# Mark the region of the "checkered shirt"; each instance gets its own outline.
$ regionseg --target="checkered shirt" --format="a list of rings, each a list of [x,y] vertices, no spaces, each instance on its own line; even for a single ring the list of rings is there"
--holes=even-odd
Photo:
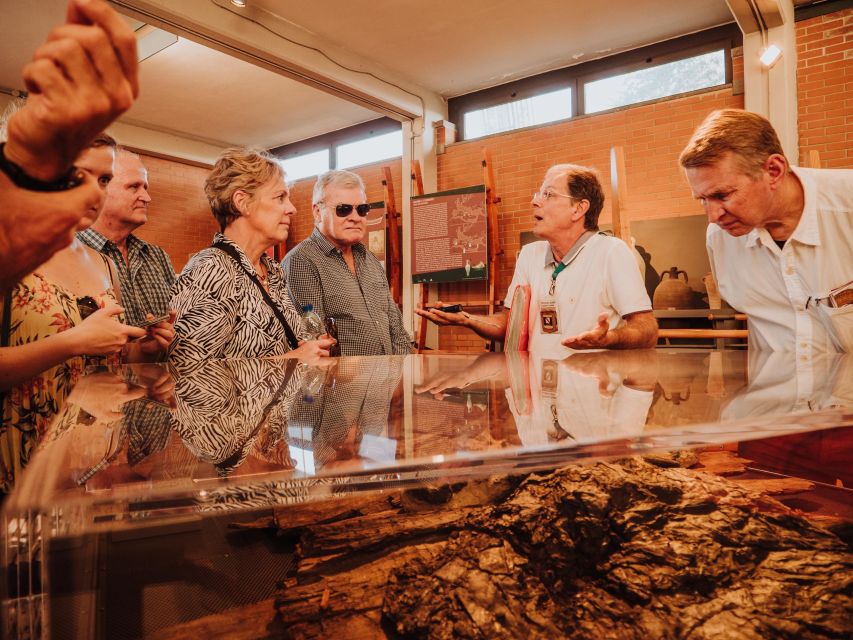
[[[89,246],[112,259],[118,273],[121,292],[121,303],[124,308],[128,325],[138,325],[145,322],[147,313],[159,316],[168,312],[172,286],[176,278],[170,258],[162,248],[146,242],[131,234],[127,239],[128,261],[126,263],[117,245],[91,228],[77,233],[77,237]]]
[[[384,269],[380,261],[359,242],[352,247],[356,270],[356,276],[350,271],[341,252],[316,229],[311,235],[287,254],[282,262],[291,298],[299,310],[309,303],[322,318],[333,317],[337,320],[339,342],[342,355],[398,355],[411,353],[410,337],[403,326],[402,314],[392,298]]]

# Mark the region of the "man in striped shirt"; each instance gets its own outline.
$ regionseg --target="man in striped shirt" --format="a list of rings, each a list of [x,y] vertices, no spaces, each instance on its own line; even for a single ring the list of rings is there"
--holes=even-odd
[[[290,296],[299,310],[310,303],[322,319],[334,318],[338,328],[338,341],[342,355],[389,355],[406,354],[411,351],[410,337],[403,326],[402,314],[391,296],[384,268],[378,259],[368,251],[363,242],[366,232],[366,218],[370,207],[366,200],[364,184],[358,175],[348,171],[332,170],[320,176],[313,190],[312,206],[315,228],[310,236],[287,254],[282,264],[285,271]]]

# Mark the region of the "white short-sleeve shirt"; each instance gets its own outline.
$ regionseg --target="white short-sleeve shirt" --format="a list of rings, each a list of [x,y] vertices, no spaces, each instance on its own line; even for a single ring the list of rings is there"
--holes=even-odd
[[[781,250],[765,228],[755,229],[742,237],[733,237],[714,224],[708,226],[706,241],[710,261],[721,295],[730,305],[748,316],[750,348],[797,351],[798,357],[808,358],[812,352],[831,351],[850,351],[853,346],[853,305],[832,309],[827,299],[831,291],[853,280],[853,170],[828,170],[792,168],[804,188],[804,209],[798,225]]]
[[[519,438],[524,447],[535,447],[560,444],[555,437],[555,419],[561,429],[571,438],[562,444],[588,443],[635,437],[643,433],[653,398],[653,392],[640,390],[626,386],[620,376],[616,376],[608,386],[607,393],[603,393],[598,378],[578,373],[560,363],[557,367],[557,384],[553,395],[549,397],[542,390],[542,377],[543,359],[531,353],[529,364],[531,403],[529,412],[522,414],[519,410],[511,388],[505,391],[509,406],[515,420]]]
[[[540,302],[548,294],[556,264],[548,241],[537,241],[523,247],[517,261],[514,274],[505,298],[506,303],[510,303],[516,286],[527,284],[531,285],[531,300],[529,316],[529,350],[550,358],[562,358],[573,352],[560,344],[561,340],[595,328],[600,313],[608,312],[610,328],[615,328],[623,317],[633,313],[651,310],[651,304],[633,254],[623,241],[611,236],[596,234],[588,239],[568,265],[557,277],[554,296],[559,316],[559,332],[554,334],[541,333]]]

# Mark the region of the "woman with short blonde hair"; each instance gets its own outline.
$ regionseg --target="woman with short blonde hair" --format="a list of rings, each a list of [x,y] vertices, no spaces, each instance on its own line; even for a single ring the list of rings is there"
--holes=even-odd
[[[222,230],[214,236],[214,245],[193,256],[180,275],[173,289],[172,306],[177,312],[176,327],[177,339],[171,353],[172,360],[179,366],[209,359],[270,356],[286,354],[308,358],[327,356],[333,341],[327,338],[311,339],[288,295],[285,277],[278,263],[265,254],[268,249],[286,240],[295,208],[291,202],[285,174],[278,161],[264,150],[236,148],[227,150],[219,157],[204,187],[212,213]]]

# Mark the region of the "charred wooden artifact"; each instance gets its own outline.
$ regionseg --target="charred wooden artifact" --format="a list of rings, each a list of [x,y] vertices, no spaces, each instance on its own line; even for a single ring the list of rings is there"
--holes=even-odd
[[[474,490],[484,507],[472,507],[464,496],[470,487],[453,493],[439,509],[414,495],[383,509],[352,510],[327,522],[300,527],[300,560],[295,575],[285,581],[276,604],[286,636],[296,638],[560,638],[849,638],[853,622],[853,555],[841,539],[805,520],[779,502],[718,477],[681,468],[665,468],[639,459],[563,469],[546,475],[530,475],[514,488],[508,479]],[[287,528],[283,512],[278,525]]]

